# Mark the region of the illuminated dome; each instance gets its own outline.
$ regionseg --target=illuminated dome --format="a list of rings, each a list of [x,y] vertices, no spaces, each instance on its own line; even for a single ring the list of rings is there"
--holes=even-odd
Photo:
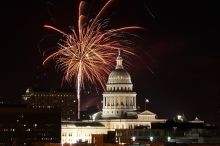
[[[120,54],[120,51],[119,53],[116,60],[116,66],[115,70],[113,70],[110,74],[108,79],[108,83],[106,84],[131,84],[131,82],[132,84],[130,75],[123,67],[123,60]]]
[[[107,87],[107,91],[132,91],[133,86],[131,81],[131,77],[129,73],[124,69],[123,64],[123,60],[120,54],[120,50],[116,60],[116,65],[115,69],[111,72],[108,78]]]
[[[112,71],[109,76],[108,80],[108,84],[130,84],[132,83],[131,80],[130,74],[125,70],[123,69],[116,69]]]

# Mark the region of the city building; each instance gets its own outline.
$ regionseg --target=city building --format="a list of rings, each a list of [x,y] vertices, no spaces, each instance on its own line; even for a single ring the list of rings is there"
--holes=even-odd
[[[1,97],[0,97],[0,105],[3,105],[8,103],[9,102],[5,99],[7,98]]]
[[[91,138],[92,134],[107,134],[107,133],[109,129],[103,125],[103,124],[99,122],[83,121],[64,121],[66,122],[62,122],[62,129],[61,133],[62,141],[63,144],[68,143],[69,143],[86,142],[90,143],[92,142]]]
[[[137,112],[136,107],[136,92],[133,91],[133,86],[130,74],[124,69],[123,64],[123,60],[119,51],[116,61],[116,66],[114,70],[110,74],[106,86],[106,90],[103,94],[103,107],[102,111],[96,113],[92,116],[92,120],[73,122],[62,122],[61,128],[62,138],[62,144],[69,143],[75,143],[80,140],[81,141],[86,141],[90,143],[92,142],[91,135],[94,134],[106,134],[110,131],[115,131],[115,129],[132,129],[137,126],[144,126],[151,127],[151,123],[165,123],[167,119],[157,119],[156,114],[152,112],[147,110],[142,112]]]
[[[28,88],[25,93],[25,94],[22,95],[23,102],[28,105],[29,108],[38,109],[49,109],[53,108],[60,109],[61,111],[61,116],[62,120],[76,120],[77,118],[77,99],[74,94],[72,90],[56,89],[42,89],[32,88]]]
[[[13,146],[19,145],[17,146],[25,145],[30,146],[34,142],[41,142],[60,143],[61,139],[61,125],[60,112],[55,109],[49,109],[47,110],[28,108],[24,105],[15,105],[9,106],[11,105],[7,105],[3,106],[0,106],[0,145],[8,146],[15,145]]]
[[[127,143],[125,144],[137,143],[141,144],[148,142],[158,142],[174,144],[188,144],[192,143],[205,144],[220,144],[220,133],[215,125],[211,125],[207,123],[205,123],[197,118],[194,119],[196,120],[190,121],[184,121],[182,122],[178,121],[170,120],[165,123],[152,123],[151,128],[144,126],[137,126],[133,129],[116,129],[116,140],[120,143]]]

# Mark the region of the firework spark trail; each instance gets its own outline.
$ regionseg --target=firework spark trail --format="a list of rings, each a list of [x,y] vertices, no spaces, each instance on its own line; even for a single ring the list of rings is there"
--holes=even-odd
[[[92,26],[97,22],[104,12],[109,6],[113,1],[114,0],[108,0],[110,1],[106,1],[108,2],[104,5],[96,16],[91,25]]]
[[[48,25],[44,25],[45,28],[51,29],[55,31],[60,33],[63,37],[62,43],[58,43],[58,50],[51,54],[44,60],[43,64],[47,63],[50,59],[55,59],[59,69],[65,73],[65,80],[70,81],[75,80],[75,86],[77,90],[78,108],[78,119],[80,119],[80,96],[81,88],[84,87],[84,81],[89,81],[94,84],[99,83],[104,89],[105,77],[110,73],[110,69],[114,67],[114,60],[112,59],[119,50],[123,51],[127,55],[134,54],[129,46],[131,41],[126,40],[122,32],[135,29],[142,29],[142,27],[134,26],[128,26],[114,29],[106,30],[105,29],[108,25],[108,21],[100,21],[99,19],[103,14],[107,7],[111,4],[113,0],[109,0],[102,8],[99,12],[95,19],[86,25],[85,26],[87,17],[82,14],[83,10],[86,6],[85,2],[81,1],[79,6],[78,33],[73,28],[70,33],[66,33],[52,26]]]
[[[80,104],[81,106],[80,101],[80,93],[81,89],[80,91],[81,86],[82,76],[82,63],[80,60],[79,65],[79,67],[78,72],[79,70],[77,77],[77,91],[78,105],[78,112],[80,112]],[[79,114],[78,119],[80,119],[80,115]]]

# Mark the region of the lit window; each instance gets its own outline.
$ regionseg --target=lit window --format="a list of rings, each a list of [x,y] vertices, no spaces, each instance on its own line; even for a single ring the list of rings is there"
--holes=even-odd
[[[29,127],[28,129],[25,130],[29,132],[31,131]]]

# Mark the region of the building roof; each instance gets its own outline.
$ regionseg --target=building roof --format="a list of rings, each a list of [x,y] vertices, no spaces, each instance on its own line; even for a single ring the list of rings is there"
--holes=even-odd
[[[116,69],[112,71],[109,76],[108,80],[108,84],[130,84],[132,83],[131,80],[130,74],[124,69]]]
[[[137,115],[144,115],[142,116],[147,115],[156,115],[156,114],[150,111],[146,110],[142,112]]]
[[[66,122],[62,122],[62,124],[66,124],[69,125],[67,124],[73,125],[77,127],[88,127],[86,126],[95,127],[104,127],[104,125],[99,122],[91,122],[79,121],[75,121],[69,122],[71,121],[64,121]]]
[[[75,92],[71,89],[67,89],[55,88],[28,88],[26,91],[26,93],[41,92],[57,93],[61,92],[62,93],[63,92],[67,93],[71,93]]]
[[[194,123],[186,121],[187,122],[177,122],[173,120],[170,120],[166,121],[166,123],[152,123],[151,125],[151,129],[174,129],[178,128],[179,129],[190,129],[194,128],[194,129],[198,128],[203,129],[216,129],[218,128],[214,125],[209,124],[205,123]]]
[[[195,123],[203,123],[205,122],[201,120],[197,117],[195,117],[195,119],[191,121],[188,122]]]

